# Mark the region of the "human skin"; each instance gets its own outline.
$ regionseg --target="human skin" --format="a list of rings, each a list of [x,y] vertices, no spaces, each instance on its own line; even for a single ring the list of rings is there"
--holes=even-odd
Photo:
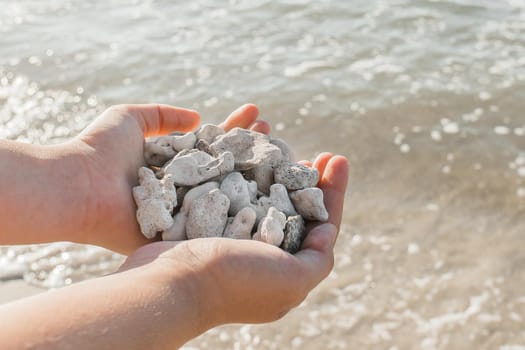
[[[30,229],[29,238],[17,237],[25,243],[61,239],[64,235],[53,232],[63,228],[53,210],[65,210],[71,217],[61,216],[65,230],[75,228],[74,222],[88,224],[90,219],[98,221],[73,241],[96,243],[110,248],[126,244],[117,239],[136,240],[121,250],[125,252],[140,246],[126,261],[117,273],[45,293],[0,307],[0,343],[4,349],[88,349],[174,349],[210,328],[227,323],[258,323],[276,320],[300,303],[316,285],[328,275],[334,264],[333,248],[338,234],[348,176],[348,164],[346,158],[323,152],[313,163],[303,162],[317,168],[320,174],[319,187],[323,190],[326,207],[330,215],[328,223],[311,226],[299,252],[294,255],[262,242],[221,238],[198,239],[180,242],[157,242],[145,245],[143,240],[133,237],[139,234],[136,225],[125,226],[123,222],[126,215],[134,218],[134,211],[122,213],[123,218],[105,225],[103,220],[115,212],[102,213],[106,210],[124,209],[130,204],[123,192],[119,195],[118,178],[110,179],[104,190],[112,190],[114,197],[122,197],[109,204],[87,205],[85,213],[76,217],[69,206],[81,205],[71,193],[60,194],[62,200],[68,200],[65,205],[51,198],[49,203],[42,202],[29,209],[45,211],[36,213],[36,220],[41,226],[18,222],[25,229]],[[50,158],[57,167],[61,160],[73,162],[76,152],[85,152],[88,144],[98,155],[89,153],[82,168],[91,175],[93,163],[101,164],[99,170],[109,171],[107,163],[123,168],[111,176],[123,176],[126,180],[121,184],[128,192],[136,180],[131,170],[143,163],[135,157],[119,161],[115,154],[125,158],[124,152],[117,150],[119,145],[131,150],[134,144],[131,140],[135,127],[127,124],[129,110],[110,109],[111,116],[105,115],[84,132],[57,160],[52,157],[39,156],[33,166],[43,166]],[[66,186],[67,190],[83,189],[85,178],[78,179],[67,171],[68,163],[58,173],[35,169],[22,162],[32,155],[32,148],[11,143],[6,147],[0,146],[0,176],[17,174],[21,171],[31,171],[22,178],[29,182],[38,180],[32,191],[11,188],[21,184],[9,179],[10,185],[0,189],[8,192],[8,199],[19,201],[20,208],[31,203],[16,196],[32,194],[38,196],[40,191],[50,194],[46,186]],[[256,121],[256,108],[246,106],[227,120],[223,126],[227,129],[234,126],[251,127],[263,132],[269,132],[268,124]],[[9,217],[2,213],[9,205],[4,203],[0,209],[1,243],[10,243],[7,233],[18,234],[15,223],[4,223]],[[137,136],[165,133],[166,129],[151,123],[145,127],[139,124]],[[18,172],[12,169],[12,164],[2,158],[21,160]],[[16,221],[29,216],[7,208]],[[94,181],[99,178],[88,178],[88,188],[97,191]],[[120,138],[118,130],[123,124],[128,127]],[[246,117],[242,109],[252,110],[251,117]],[[94,238],[97,229],[108,229]],[[123,143],[109,144],[116,138]],[[100,220],[89,215],[104,215]],[[124,115],[117,118],[112,113]]]
[[[109,108],[79,135],[71,140],[57,145],[34,145],[0,139],[0,192],[2,196],[0,203],[0,244],[20,244],[68,241],[98,245],[127,255],[141,246],[150,242],[141,233],[135,218],[136,207],[130,189],[138,183],[137,169],[144,164],[143,153],[144,137],[167,134],[172,131],[189,131],[195,129],[200,121],[198,113],[191,110],[163,105],[122,105]],[[235,111],[220,125],[227,130],[236,127],[248,128],[265,133],[269,133],[269,124],[258,119],[258,108],[248,103]]]
[[[45,293],[0,307],[0,322],[3,326],[0,342],[7,349],[174,349],[214,326],[229,323],[254,323],[269,322],[280,318],[303,300],[308,294],[332,270],[334,259],[333,250],[337,235],[348,172],[348,166],[345,157],[323,154],[315,161],[322,172],[320,186],[323,190],[331,222],[312,227],[299,252],[294,256],[271,245],[256,241],[209,238],[178,242],[156,242],[142,247],[129,257],[118,273]]]

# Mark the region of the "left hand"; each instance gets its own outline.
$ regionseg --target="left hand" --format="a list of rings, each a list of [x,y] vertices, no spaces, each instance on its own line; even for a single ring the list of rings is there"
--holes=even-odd
[[[135,215],[136,207],[130,190],[138,184],[137,171],[144,163],[144,137],[163,135],[173,131],[191,131],[199,125],[200,115],[192,110],[164,105],[119,105],[108,108],[69,145],[75,145],[80,155],[79,160],[90,185],[86,193],[85,222],[87,226],[82,228],[77,242],[98,245],[119,252],[127,254],[150,242],[140,232]],[[249,128],[266,134],[271,130],[266,122],[257,120],[258,110],[255,105],[249,104],[241,107],[232,113],[221,125],[226,131],[236,127]]]

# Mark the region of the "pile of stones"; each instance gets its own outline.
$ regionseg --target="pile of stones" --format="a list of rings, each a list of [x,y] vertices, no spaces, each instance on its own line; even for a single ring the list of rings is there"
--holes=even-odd
[[[178,133],[146,139],[144,156],[147,166],[138,170],[140,185],[133,189],[133,196],[137,205],[137,219],[144,236],[151,239],[161,233],[163,240],[181,240],[205,237],[225,237],[239,239],[252,239],[278,246],[293,254],[299,250],[306,233],[306,221],[327,221],[328,215],[323,200],[323,192],[316,186],[320,177],[317,170],[295,162],[290,148],[285,142],[254,131],[238,128],[226,132],[218,126],[205,123],[197,131],[184,134]]]

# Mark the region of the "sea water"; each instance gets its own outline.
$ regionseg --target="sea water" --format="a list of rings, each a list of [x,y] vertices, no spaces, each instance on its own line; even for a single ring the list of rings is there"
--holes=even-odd
[[[120,0],[96,1],[58,0],[54,1],[0,0],[0,137],[39,144],[57,143],[75,136],[106,107],[118,103],[167,103],[199,110],[205,122],[218,122],[244,102],[256,103],[276,135],[289,141],[301,159],[310,159],[323,150],[348,156],[351,163],[351,179],[337,248],[335,270],[308,297],[303,304],[280,321],[267,325],[228,326],[215,329],[188,344],[186,349],[491,349],[510,350],[525,349],[525,108],[525,1],[519,0],[306,0],[154,1]],[[0,279],[22,279],[50,289],[115,271],[124,257],[96,247],[60,243],[45,245],[0,248]]]

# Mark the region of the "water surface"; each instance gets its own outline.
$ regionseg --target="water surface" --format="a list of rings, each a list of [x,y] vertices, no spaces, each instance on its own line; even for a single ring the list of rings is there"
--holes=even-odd
[[[313,292],[302,306],[274,324],[255,326],[229,326],[218,328],[191,342],[186,349],[411,349],[525,349],[525,252],[525,10],[525,1],[424,0],[226,1],[75,1],[0,1],[0,137],[42,144],[59,142],[77,134],[105,107],[118,103],[162,102],[198,109],[206,122],[217,122],[245,101],[258,104],[265,119],[272,123],[276,135],[290,141],[300,158],[309,159],[324,150],[348,156],[353,166],[334,273]],[[98,248],[59,243],[45,246],[0,247],[0,273],[5,279],[22,277],[33,284],[55,287],[113,271],[123,258]]]

